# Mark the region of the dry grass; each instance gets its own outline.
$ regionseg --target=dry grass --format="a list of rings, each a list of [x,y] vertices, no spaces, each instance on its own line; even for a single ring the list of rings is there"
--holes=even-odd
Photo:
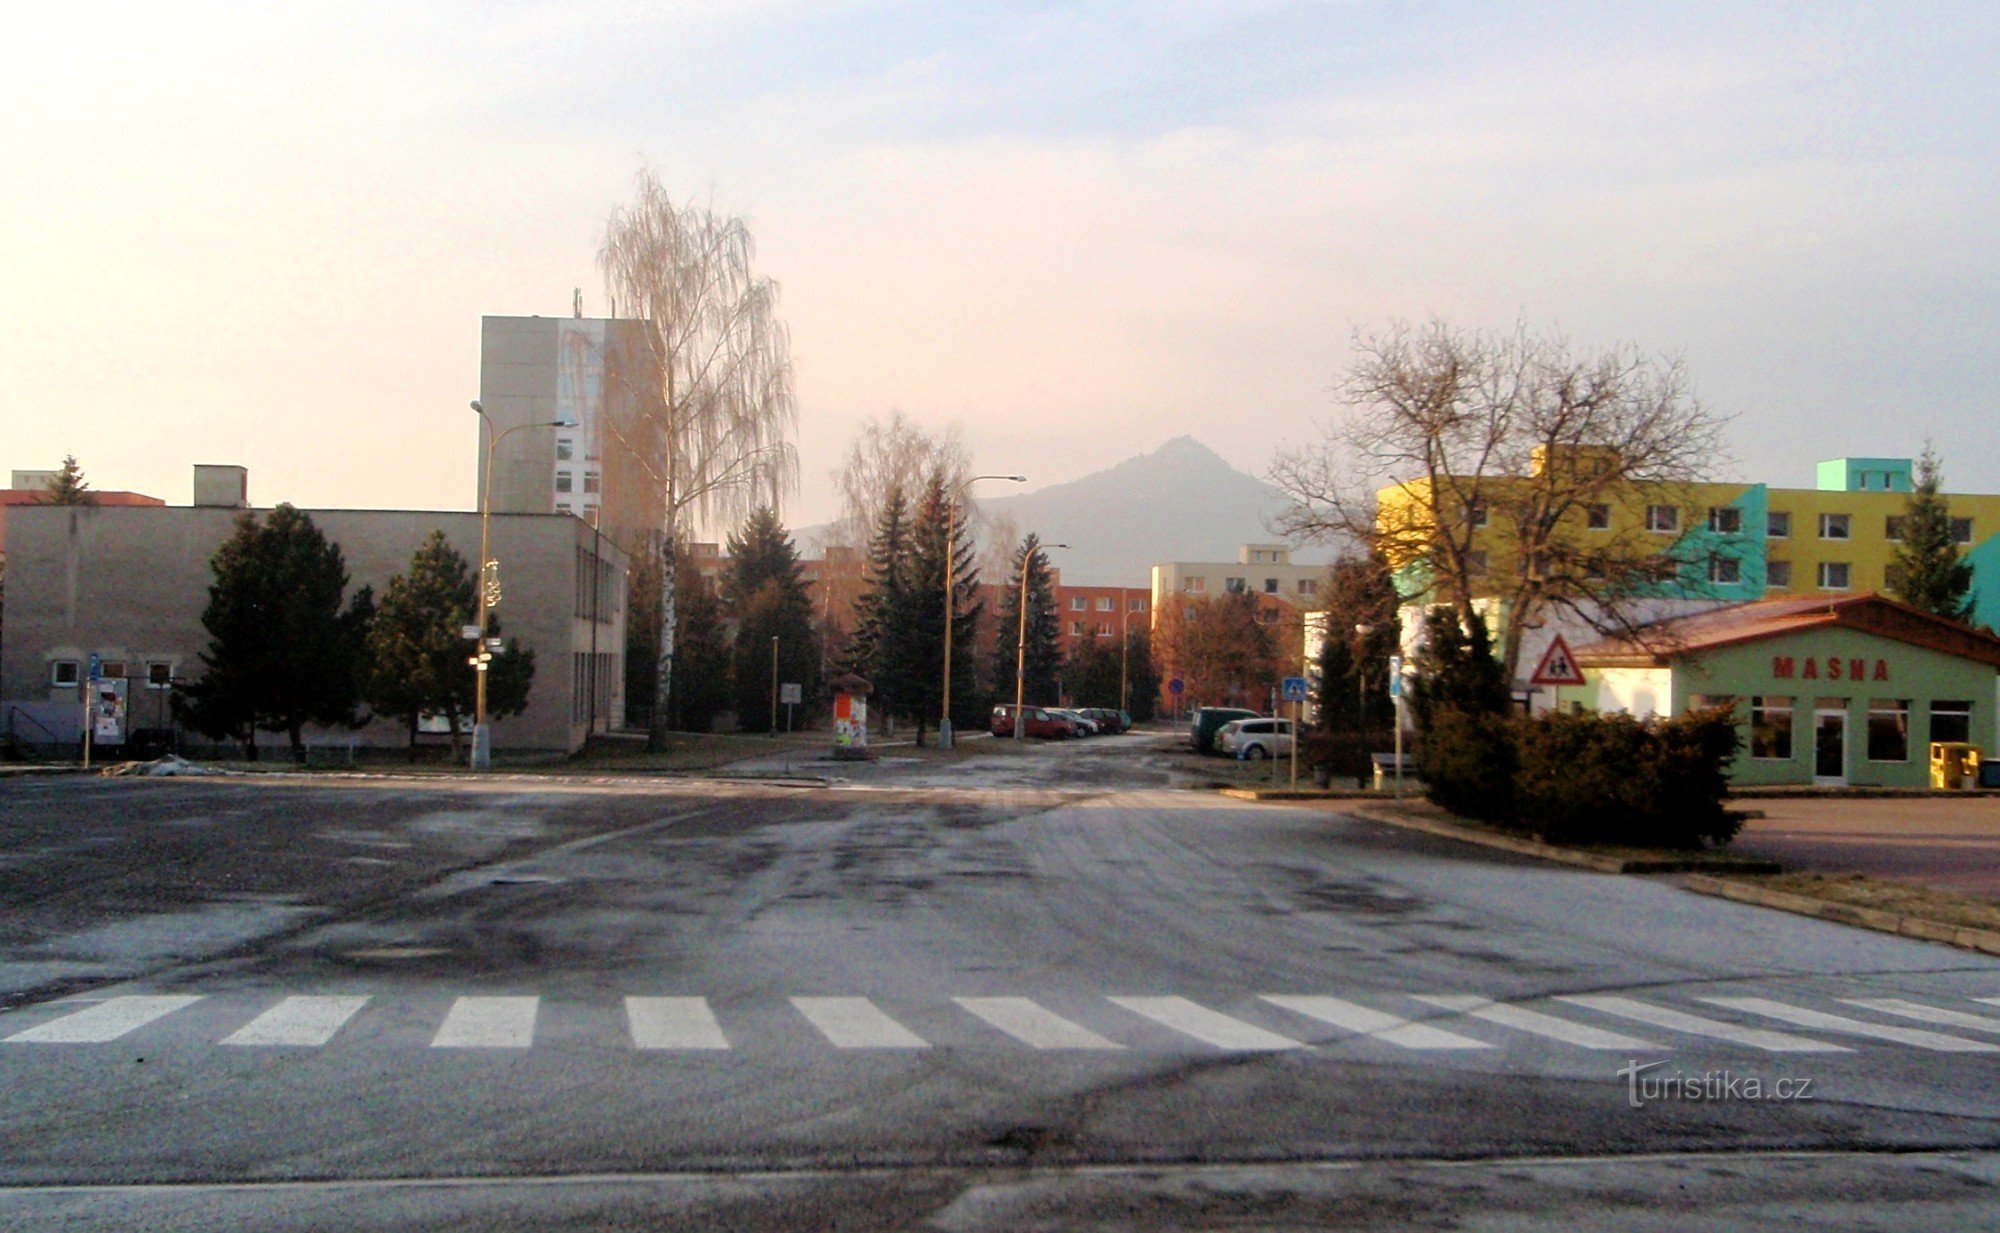
[[[2000,930],[2000,904],[1911,883],[1871,878],[1858,874],[1820,874],[1798,873],[1732,878],[1735,882],[1759,888],[1801,895],[1830,902],[1883,911],[1970,928]]]

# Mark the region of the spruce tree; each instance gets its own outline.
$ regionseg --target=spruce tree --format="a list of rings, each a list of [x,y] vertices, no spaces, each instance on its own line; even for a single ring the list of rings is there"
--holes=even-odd
[[[819,647],[798,553],[785,527],[771,508],[754,510],[739,534],[727,541],[731,563],[725,582],[725,595],[739,618],[732,674],[732,692],[739,729],[754,732],[769,731],[771,726],[772,642],[777,640],[779,681],[801,684],[808,715],[818,699],[820,679]]]
[[[1023,666],[1022,698],[1027,705],[1055,705],[1057,698],[1057,678],[1062,669],[1062,654],[1053,575],[1047,555],[1041,548],[1038,536],[1030,532],[1013,554],[1013,570],[997,605],[995,659],[991,676],[1004,702],[1014,701],[1017,665]],[[1023,570],[1027,574],[1027,619],[1023,654],[1021,615]],[[1113,705],[1107,701],[1090,705]]]
[[[1948,504],[1941,492],[1941,462],[1928,442],[1916,468],[1915,482],[1902,522],[1902,537],[1889,566],[1889,575],[1896,598],[1921,610],[1962,623],[1968,623],[1975,602],[1971,593],[1972,569],[1961,558],[1952,530]]]
[[[97,504],[97,496],[84,479],[82,469],[74,455],[66,455],[61,468],[51,479],[41,503],[64,506],[81,506]]]
[[[979,724],[989,702],[979,695],[975,673],[974,643],[984,606],[977,596],[977,571],[965,524],[945,472],[939,467],[928,476],[912,525],[906,588],[901,595],[890,627],[911,695],[896,701],[917,724],[920,743],[927,723],[939,716],[942,707],[947,576],[952,586],[952,721],[955,728]]]
[[[1163,675],[1154,658],[1150,633],[1145,628],[1134,628],[1128,631],[1124,668],[1127,696],[1122,708],[1129,711],[1135,723],[1149,721],[1156,716]]]
[[[893,622],[903,609],[909,567],[910,529],[908,501],[900,486],[889,491],[870,539],[864,588],[855,605],[855,628],[848,644],[843,670],[867,678],[873,687],[871,706],[886,716],[904,712],[900,699],[910,691],[908,666]]]
[[[1484,618],[1475,611],[1467,625],[1461,626],[1458,611],[1450,606],[1432,607],[1426,617],[1427,644],[1416,658],[1416,671],[1411,700],[1418,728],[1427,734],[1437,713],[1450,709],[1470,716],[1503,715],[1512,707],[1512,696],[1502,664],[1492,653],[1491,639]]]
[[[676,590],[679,624],[674,653],[674,688],[670,706],[670,723],[675,730],[693,732],[710,732],[716,715],[730,706],[731,650],[715,586],[701,573],[684,544],[677,549]],[[657,637],[656,626],[649,636]],[[650,674],[649,661],[644,665]]]

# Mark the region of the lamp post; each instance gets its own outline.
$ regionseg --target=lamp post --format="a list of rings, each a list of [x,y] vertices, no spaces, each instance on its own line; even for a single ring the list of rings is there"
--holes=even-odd
[[[1354,656],[1354,667],[1357,680],[1357,746],[1362,755],[1362,766],[1367,766],[1367,757],[1365,730],[1365,678],[1363,668],[1365,649],[1365,640],[1372,632],[1372,626],[1364,623],[1355,625],[1356,642]],[[1365,787],[1365,771],[1358,771],[1357,787]]]
[[[944,544],[943,574],[944,600],[943,665],[941,714],[939,729],[939,749],[949,749],[952,745],[952,730],[950,717],[952,663],[952,627],[955,614],[955,515],[959,498],[972,484],[985,480],[1002,480],[1018,483],[1026,483],[1025,475],[975,475],[957,485],[947,506],[947,532]]]
[[[1018,741],[1024,738],[1025,639],[1028,598],[1028,571],[1035,553],[1047,548],[1069,548],[1067,543],[1038,544],[1035,551],[1024,556],[1021,573],[1021,589],[1019,613],[1019,633],[1017,641],[1017,686],[1014,721],[1014,737]]]
[[[489,568],[498,564],[490,560],[490,496],[495,452],[500,441],[513,432],[534,428],[566,428],[575,426],[575,421],[563,419],[515,425],[496,433],[491,420],[480,401],[474,399],[469,406],[479,415],[486,440],[484,455],[485,466],[480,499],[480,561],[476,586],[477,649],[470,662],[476,673],[475,696],[475,719],[470,757],[471,770],[490,770],[490,733],[486,717],[487,673],[491,656],[485,644],[488,609],[499,602],[497,574],[489,581]]]

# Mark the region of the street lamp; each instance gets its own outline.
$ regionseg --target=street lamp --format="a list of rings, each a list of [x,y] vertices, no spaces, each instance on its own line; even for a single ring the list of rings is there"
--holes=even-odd
[[[949,749],[952,745],[952,730],[950,718],[952,663],[952,627],[955,614],[955,515],[959,498],[972,484],[985,480],[1001,480],[1017,483],[1027,483],[1025,475],[975,475],[958,484],[947,504],[947,533],[944,545],[943,573],[944,599],[943,671],[941,714],[939,729],[939,749]]]
[[[1359,622],[1354,628],[1357,637],[1353,660],[1357,683],[1357,747],[1361,756],[1360,765],[1365,767],[1368,761],[1366,745],[1365,720],[1365,677],[1364,673],[1365,641],[1373,631],[1373,626]],[[1358,787],[1365,787],[1365,771],[1358,771]]]
[[[1017,741],[1024,739],[1025,638],[1028,597],[1028,572],[1034,553],[1024,555],[1021,573],[1021,590],[1019,614],[1019,633],[1017,643],[1017,687],[1014,722],[1014,736]],[[1037,544],[1035,553],[1047,548],[1070,548],[1067,543]]]
[[[476,587],[477,648],[470,661],[476,672],[475,699],[475,718],[470,759],[471,770],[490,770],[490,733],[486,717],[487,673],[491,654],[485,644],[488,609],[499,602],[497,562],[491,560],[489,546],[490,494],[497,444],[511,433],[531,428],[566,428],[576,426],[576,421],[567,419],[519,424],[495,433],[492,421],[479,400],[473,400],[469,406],[479,415],[486,440],[485,463],[480,502],[480,562]]]

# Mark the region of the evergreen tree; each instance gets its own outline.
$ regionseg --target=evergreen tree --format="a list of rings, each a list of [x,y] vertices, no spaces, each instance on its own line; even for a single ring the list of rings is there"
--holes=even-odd
[[[976,688],[974,642],[984,607],[977,595],[977,570],[964,519],[956,507],[956,496],[943,469],[934,469],[928,478],[912,524],[905,587],[886,627],[892,647],[889,657],[907,677],[908,696],[895,700],[904,713],[915,721],[920,744],[927,723],[938,716],[942,707],[947,576],[952,586],[952,721],[955,728],[979,725],[991,703]]]
[[[1057,677],[1063,665],[1053,574],[1037,535],[1029,533],[1014,553],[1011,577],[1003,591],[997,610],[995,656],[991,678],[1002,701],[1013,702],[1018,664],[1022,667],[1022,698],[1027,705],[1054,705],[1057,698]],[[1023,647],[1021,621],[1023,572],[1025,568],[1027,591],[1027,620]]]
[[[187,722],[213,738],[243,740],[248,757],[255,759],[254,728],[287,734],[294,760],[304,761],[303,729],[307,724],[356,726],[365,721],[359,712],[366,610],[373,602],[364,591],[344,615],[340,604],[348,579],[340,549],[326,540],[306,514],[281,503],[260,526],[254,513],[239,517],[236,534],[219,549],[211,563],[215,578],[202,622],[212,638],[202,656],[204,679],[183,690]]]
[[[1972,570],[1961,558],[1952,530],[1948,504],[1941,492],[1941,462],[1928,442],[1917,464],[1915,482],[1902,523],[1902,536],[1888,570],[1895,596],[1914,607],[1962,623],[1968,622],[1975,603],[1971,594]]]
[[[670,704],[670,724],[677,731],[710,732],[716,715],[730,706],[731,651],[720,603],[714,585],[701,573],[684,544],[677,549],[676,590],[679,627],[674,654],[674,687]],[[639,665],[649,678],[653,669],[650,657]],[[647,637],[657,637],[656,623],[649,627]]]
[[[475,680],[469,661],[475,647],[461,632],[474,619],[476,598],[468,561],[450,546],[442,531],[434,530],[414,554],[408,571],[390,579],[367,639],[367,670],[363,697],[377,714],[396,717],[406,725],[410,760],[415,761],[420,718],[427,715],[441,715],[449,721],[455,755],[462,727],[469,726]]]
[[[1079,639],[1060,667],[1062,692],[1072,706],[1122,709],[1119,704],[1121,667],[1119,648],[1110,641],[1086,635]]]
[[[812,610],[796,548],[775,511],[766,506],[753,512],[740,532],[727,541],[731,562],[724,593],[739,617],[732,676],[732,692],[739,729],[754,732],[771,730],[771,640],[777,639],[779,681],[801,684],[808,712],[817,703],[820,683],[819,648],[812,621]]]
[[[1326,633],[1321,647],[1316,702],[1321,725],[1334,732],[1354,732],[1358,726],[1372,730],[1387,729],[1394,724],[1394,705],[1387,693],[1388,658],[1397,653],[1402,639],[1398,597],[1390,569],[1380,556],[1346,558],[1335,563],[1327,573],[1323,606]]]
[[[893,624],[905,607],[911,531],[908,501],[900,487],[892,487],[882,506],[876,527],[872,529],[864,588],[855,605],[855,630],[850,638],[843,669],[869,680],[873,688],[871,707],[886,716],[907,712],[900,700],[912,690],[911,668]]]
[[[1127,700],[1123,708],[1129,711],[1135,723],[1148,721],[1155,718],[1163,677],[1152,653],[1150,633],[1143,627],[1128,631],[1125,666]]]
[[[1428,735],[1435,715],[1448,709],[1474,717],[1506,714],[1513,702],[1504,667],[1492,653],[1491,641],[1484,618],[1475,610],[1466,626],[1461,626],[1458,611],[1449,606],[1431,607],[1426,617],[1427,644],[1416,658],[1416,671],[1411,693],[1411,703],[1419,730]]]
[[[654,727],[653,707],[659,667],[658,645],[662,624],[660,617],[661,596],[666,589],[661,583],[661,557],[658,534],[642,531],[633,533],[628,549],[627,612],[624,662],[626,722],[628,728],[647,729]],[[677,567],[676,588],[687,575]],[[685,559],[685,552],[677,548],[676,561]],[[667,705],[671,711],[674,706],[670,695]]]
[[[97,505],[97,496],[84,479],[82,470],[74,455],[66,455],[60,470],[50,479],[46,494],[39,503],[66,506]]]

